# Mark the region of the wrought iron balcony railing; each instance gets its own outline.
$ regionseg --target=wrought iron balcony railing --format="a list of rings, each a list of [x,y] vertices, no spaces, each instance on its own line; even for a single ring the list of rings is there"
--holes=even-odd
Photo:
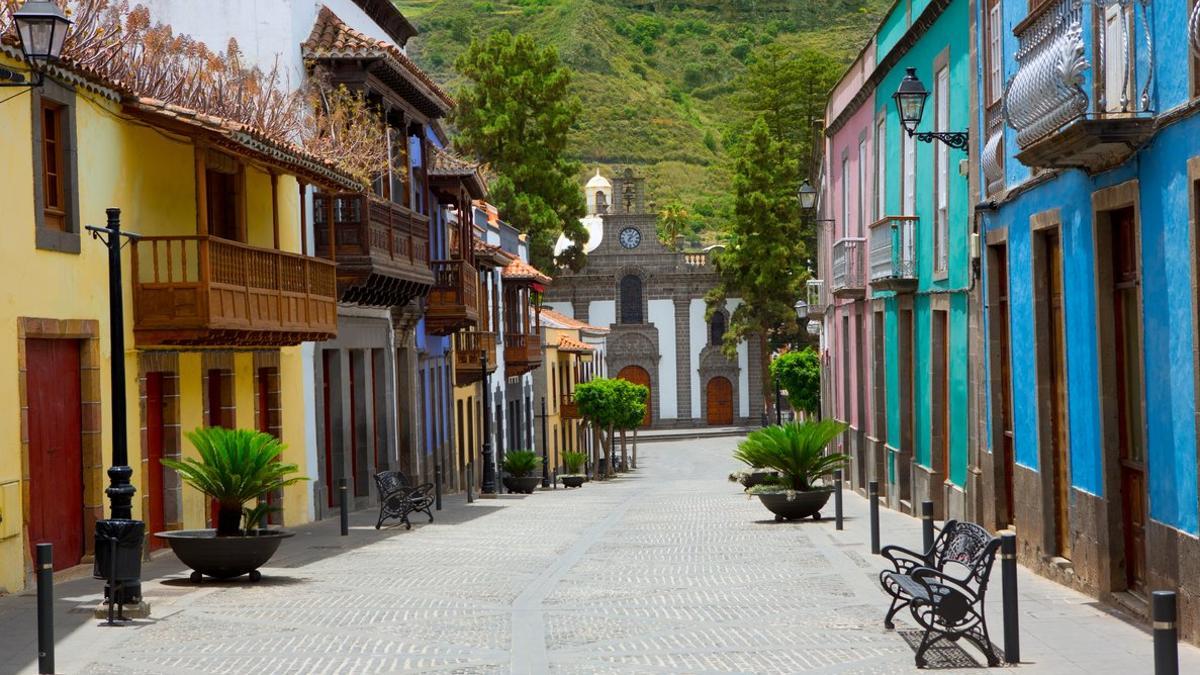
[[[917,218],[910,216],[887,216],[870,225],[870,282],[872,287],[877,290],[909,291],[915,288],[917,280],[916,272],[915,241]]]
[[[865,296],[864,269],[863,255],[866,241],[863,237],[842,238],[834,243],[832,250],[832,277],[831,290],[834,297],[847,298],[860,298]]]
[[[808,318],[813,319],[819,319],[824,316],[826,307],[829,303],[828,297],[825,291],[825,282],[821,279],[809,279],[806,283],[806,301],[808,305]]]

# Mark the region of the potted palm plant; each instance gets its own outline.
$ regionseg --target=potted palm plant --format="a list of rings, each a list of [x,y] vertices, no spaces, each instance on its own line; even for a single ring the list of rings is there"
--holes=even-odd
[[[559,476],[565,488],[578,488],[588,479],[583,472],[583,468],[587,455],[581,452],[574,452],[568,451],[561,454],[566,472]]]
[[[820,518],[820,510],[828,500],[834,488],[825,481],[832,472],[845,466],[849,458],[842,454],[826,454],[825,449],[829,442],[845,430],[848,425],[832,420],[822,420],[767,427],[753,432],[739,445],[734,457],[752,467],[770,469],[778,472],[778,479],[751,487],[747,492],[758,496],[763,505],[775,514],[776,521],[799,519],[809,517]]]
[[[163,459],[162,464],[178,472],[182,480],[214,500],[217,505],[216,529],[169,531],[154,534],[168,542],[179,559],[192,570],[192,580],[198,582],[205,576],[227,580],[247,573],[253,582],[262,578],[257,570],[273,556],[283,539],[292,536],[291,532],[259,527],[263,517],[274,508],[260,502],[267,494],[308,478],[295,475],[299,470],[297,465],[278,461],[285,446],[273,435],[251,430],[233,430],[210,426],[186,434],[197,450],[200,459],[186,458],[182,461]]]
[[[542,478],[534,473],[541,466],[542,458],[532,451],[514,451],[505,455],[502,467],[506,474],[503,479],[504,486],[511,493],[532,494],[539,484]]]

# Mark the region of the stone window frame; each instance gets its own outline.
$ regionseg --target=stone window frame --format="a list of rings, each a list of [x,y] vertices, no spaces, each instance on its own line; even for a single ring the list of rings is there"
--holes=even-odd
[[[30,472],[30,442],[26,345],[28,339],[63,339],[80,341],[81,411],[81,443],[83,474],[83,508],[82,519],[84,528],[82,564],[91,562],[94,557],[94,538],[86,535],[94,530],[95,522],[103,517],[105,501],[105,461],[102,443],[102,390],[101,381],[100,326],[97,320],[75,319],[64,320],[45,318],[17,317],[17,347],[18,357],[17,380],[20,410],[21,494],[22,503],[28,508],[31,497]],[[26,578],[31,580],[34,570],[29,537],[30,529],[23,516],[22,537],[22,553]]]
[[[706,341],[706,346],[712,346],[719,347],[723,344],[724,336],[729,332],[731,315],[725,308],[719,308],[714,310],[712,315],[706,323],[708,338]],[[719,315],[723,323],[723,329],[721,333],[721,339],[718,343],[713,341],[715,321]]]
[[[615,323],[619,325],[649,325],[648,299],[649,277],[644,271],[638,268],[624,267],[617,270],[615,276],[616,281],[615,306]],[[621,290],[622,281],[629,276],[634,276],[638,278],[641,285],[639,298],[641,306],[640,310],[641,322],[637,323],[624,323],[623,318],[623,303],[624,299]]]
[[[181,460],[182,452],[182,433],[180,417],[180,374],[178,353],[165,351],[146,351],[138,354],[138,382],[140,421],[139,428],[142,476],[147,476],[149,469],[149,443],[147,423],[147,376],[151,373],[163,373],[164,403],[163,423],[168,432],[164,434],[163,458]],[[178,472],[164,467],[162,484],[163,492],[164,526],[167,531],[184,529],[182,485]],[[147,489],[139,490],[145,522],[149,523],[150,503],[151,496]],[[146,535],[148,540],[153,534],[147,530]]]
[[[930,224],[933,236],[932,243],[931,259],[932,280],[937,281],[949,280],[951,262],[950,248],[953,206],[953,191],[950,186],[956,172],[951,170],[952,161],[949,148],[939,141],[931,144],[931,181]],[[930,101],[932,105],[932,114],[931,125],[935,131],[946,131],[946,129],[938,129],[937,114],[938,101],[937,96],[937,82],[939,71],[946,69],[948,82],[947,125],[952,112],[953,84],[950,80],[950,47],[946,46],[932,61]],[[939,176],[939,169],[944,169],[944,178],[946,193],[946,220],[943,233],[945,238],[939,242],[937,225],[938,215],[938,198],[943,176]],[[946,166],[942,168],[938,160],[939,152],[945,152]],[[939,267],[941,257],[945,259],[945,266]]]
[[[47,78],[42,87],[34,87],[31,92],[31,124],[32,160],[35,236],[36,249],[72,254],[80,254],[80,214],[77,121],[77,98],[74,89]],[[66,202],[66,232],[46,227],[44,221],[45,195],[41,178],[43,170],[42,143],[42,101],[52,102],[63,110],[62,118],[64,127],[66,178],[63,191]]]
[[[1200,325],[1200,230],[1200,159],[1200,155],[1187,159],[1188,200],[1189,246],[1191,270],[1191,283],[1193,342],[1193,376],[1195,401],[1200,402],[1200,342],[1196,338],[1196,327]],[[1200,438],[1200,409],[1198,409],[1195,422],[1198,438]],[[1200,69],[1200,58],[1193,60],[1195,68]],[[1196,448],[1198,463],[1200,463],[1200,443]],[[1200,85],[1200,71],[1197,75],[1197,84]],[[1200,86],[1195,94],[1200,95]],[[1198,487],[1200,487],[1200,477],[1198,477]]]

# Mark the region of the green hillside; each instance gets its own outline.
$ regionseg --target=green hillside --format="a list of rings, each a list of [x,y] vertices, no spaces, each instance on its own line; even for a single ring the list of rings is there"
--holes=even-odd
[[[796,47],[810,46],[851,61],[878,21],[889,0],[678,0],[663,3],[644,0],[518,0],[506,1],[440,0],[395,0],[422,33],[408,44],[411,56],[453,92],[459,85],[452,63],[473,37],[501,28],[532,34],[539,42],[556,45],[562,60],[576,71],[575,86],[585,108],[573,137],[574,153],[588,168],[633,165],[647,176],[649,193],[658,204],[677,199],[685,203],[700,229],[711,233],[720,222],[731,177],[721,134],[736,112],[733,102],[736,79],[755,48],[773,42]]]

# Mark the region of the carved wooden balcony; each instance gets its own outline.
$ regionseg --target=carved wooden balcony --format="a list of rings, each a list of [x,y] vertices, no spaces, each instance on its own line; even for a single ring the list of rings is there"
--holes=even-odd
[[[403,306],[413,299],[425,296],[433,284],[433,275],[429,263],[429,222],[427,217],[398,204],[361,193],[340,193],[335,195],[319,194],[314,198],[314,235],[317,256],[337,261],[337,281],[341,301],[368,306]],[[336,245],[330,247],[331,234]],[[332,229],[329,221],[332,214]]]
[[[870,253],[870,284],[873,290],[892,291],[903,293],[915,291],[917,284],[917,275],[915,254],[916,248],[915,238],[917,218],[909,216],[886,216],[871,225],[869,241]]]
[[[834,297],[843,298],[865,298],[864,262],[863,257],[866,239],[859,237],[841,239],[834,243],[832,250],[832,276],[831,291]]]
[[[540,335],[519,333],[507,333],[504,338],[505,346],[505,377],[514,377],[530,372],[541,365],[542,360]]]
[[[479,319],[478,273],[475,268],[464,260],[442,260],[431,263],[434,274],[434,283],[427,300],[425,311],[425,326],[428,333],[436,335],[447,335],[477,324]]]
[[[1123,2],[1119,9],[1123,17],[1106,24],[1107,5],[1079,0],[1048,0],[1037,7],[1012,30],[1021,44],[1015,55],[1019,68],[1008,86],[1005,103],[1008,122],[1016,131],[1017,159],[1027,166],[1039,168],[1077,168],[1097,172],[1123,163],[1149,139],[1155,128],[1152,74],[1155,70],[1153,32],[1134,28],[1135,7],[1126,16]],[[1128,48],[1120,62],[1137,62],[1136,72],[1106,63],[1105,48],[1115,55]],[[1091,87],[1084,74],[1091,69],[1097,82]],[[1088,25],[1112,27],[1094,31]],[[1144,6],[1140,23],[1145,23]]]
[[[461,331],[454,334],[453,341],[456,386],[463,386],[484,380],[483,354],[486,350],[487,365],[486,372],[491,373],[497,369],[498,361],[496,334],[492,332],[470,331]]]
[[[184,346],[277,347],[336,338],[337,302],[335,265],[327,260],[255,247],[210,236],[180,236],[143,237],[133,244],[131,253],[135,342],[140,346]]]
[[[560,417],[565,420],[570,420],[581,419],[578,405],[573,399],[573,394],[562,394],[560,404]]]

